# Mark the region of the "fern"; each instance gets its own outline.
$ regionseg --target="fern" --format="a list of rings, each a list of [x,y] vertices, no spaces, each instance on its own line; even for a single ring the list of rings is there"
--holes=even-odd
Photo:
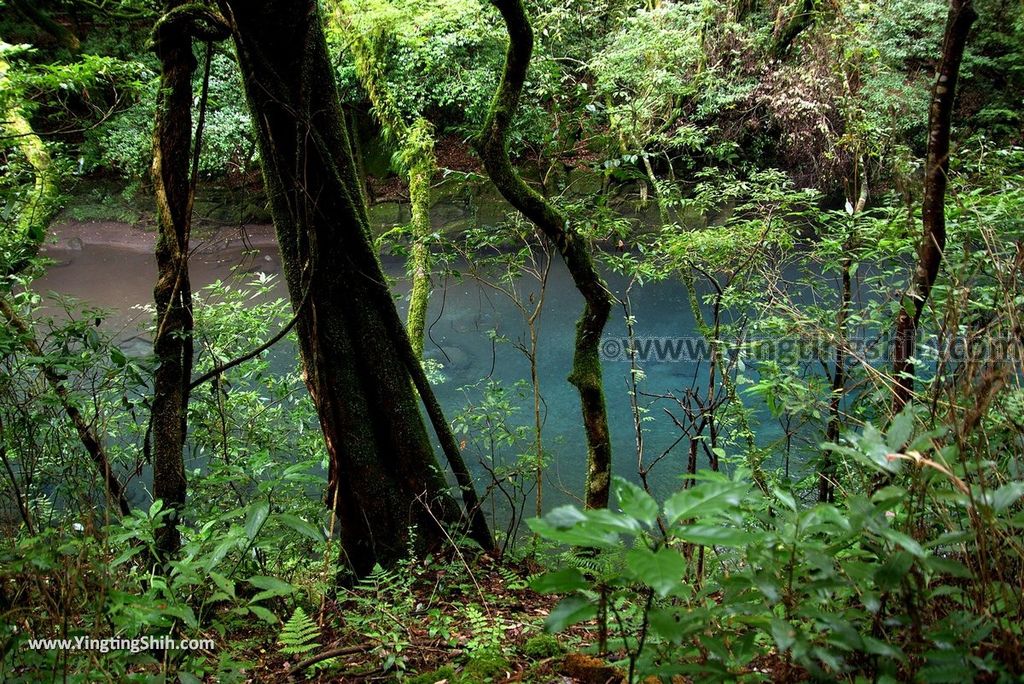
[[[279,636],[278,643],[282,645],[281,653],[288,654],[304,654],[320,647],[318,640],[320,636],[320,631],[316,624],[310,619],[301,607],[296,607],[292,616],[283,626]]]

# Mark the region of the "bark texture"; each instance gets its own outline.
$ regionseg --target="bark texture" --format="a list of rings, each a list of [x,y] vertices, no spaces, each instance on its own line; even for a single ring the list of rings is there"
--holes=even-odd
[[[156,254],[158,274],[154,290],[156,310],[156,328],[154,350],[158,365],[154,375],[154,394],[151,413],[153,482],[153,497],[163,500],[168,516],[157,537],[157,551],[165,557],[176,552],[180,545],[180,533],[176,524],[185,504],[187,489],[183,453],[187,430],[187,414],[193,357],[193,330],[192,297],[188,266],[189,232],[191,210],[189,164],[192,147],[192,80],[196,65],[192,50],[192,37],[185,14],[186,2],[170,0],[154,32],[154,51],[161,63],[160,88],[157,97],[153,144],[152,178],[154,185],[158,231]]]
[[[516,112],[532,55],[533,32],[521,0],[493,0],[505,23],[509,37],[502,76],[483,128],[475,142],[476,148],[492,181],[508,202],[542,230],[548,239],[556,246],[585,302],[584,311],[577,324],[573,365],[569,380],[579,391],[588,452],[588,461],[585,503],[588,508],[602,508],[608,505],[611,475],[611,448],[599,351],[600,339],[611,310],[612,298],[596,269],[589,245],[572,227],[567,217],[539,193],[524,182],[511,162],[508,152],[508,130]]]
[[[407,554],[410,527],[415,527],[418,551],[440,543],[446,538],[445,523],[460,523],[464,516],[446,488],[415,399],[425,380],[393,302],[372,243],[350,143],[344,123],[315,0],[271,0],[260,3],[220,0],[220,5],[231,25],[246,93],[257,129],[264,172],[290,296],[298,314],[296,323],[306,384],[316,405],[329,456],[328,501],[338,516],[344,560],[359,576],[369,573],[376,562],[388,567]],[[433,419],[440,407],[426,405]]]
[[[938,274],[946,242],[945,199],[948,178],[951,126],[957,81],[968,35],[977,15],[970,0],[951,0],[949,9],[941,57],[933,89],[929,113],[929,127],[922,208],[923,235],[919,246],[917,263],[910,290],[903,296],[903,304],[897,318],[893,354],[894,395],[892,408],[894,414],[899,413],[913,396],[915,371],[912,358],[916,347],[918,324]]]

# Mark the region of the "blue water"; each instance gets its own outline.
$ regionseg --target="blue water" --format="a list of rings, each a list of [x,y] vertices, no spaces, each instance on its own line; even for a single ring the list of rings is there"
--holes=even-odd
[[[508,298],[468,276],[459,281],[438,276],[430,302],[425,356],[443,365],[435,390],[449,420],[482,400],[487,382],[499,382],[520,404],[509,423],[533,428],[532,389],[519,396],[514,390],[515,383],[530,380],[530,363],[515,343],[528,343],[524,317]],[[545,483],[544,508],[580,499],[584,487],[586,447],[577,392],[567,381],[572,361],[575,324],[584,304],[557,256],[549,273],[543,309],[538,321],[538,375],[543,404],[543,444],[551,460]],[[53,290],[114,311],[109,324],[124,330],[121,337],[130,339],[142,316],[133,306],[150,303],[155,265],[148,251],[101,244],[85,244],[81,249],[50,252],[63,263],[35,283],[39,291]],[[637,479],[637,450],[629,390],[630,366],[621,343],[626,337],[625,310],[617,304],[606,330],[604,377],[616,475]],[[629,294],[637,337],[646,338],[698,338],[686,291],[680,282],[671,280],[632,287]],[[201,250],[191,261],[195,289],[215,280],[229,278],[241,271],[278,270],[275,244],[266,240],[252,249],[236,244],[223,248]],[[680,395],[689,387],[706,393],[707,363],[670,357],[645,361],[641,391],[650,395]],[[681,409],[672,399],[640,396],[651,420],[644,424],[644,459],[648,464],[677,442],[681,433],[664,411],[669,410],[685,423]],[[676,489],[686,468],[687,440],[681,440],[651,473],[650,481],[657,495],[664,496]],[[762,406],[753,405],[757,442],[763,446],[781,438],[781,429]],[[384,258],[384,269],[393,280],[403,318],[409,288],[402,259]],[[476,433],[459,436],[466,441],[466,459],[481,478],[487,479],[479,457],[489,454]],[[520,454],[532,454],[532,431],[518,443],[498,449],[494,462],[509,464]],[[294,348],[285,343],[275,351],[273,365],[280,368],[296,362]],[[619,299],[625,299],[627,280],[613,274],[605,274],[610,290]],[[523,300],[538,292],[537,282],[525,278],[517,284]],[[136,339],[126,344],[145,351],[147,341]],[[284,286],[279,282],[275,295],[284,296]],[[699,468],[709,467],[702,451]],[[494,341],[495,334],[506,341]]]

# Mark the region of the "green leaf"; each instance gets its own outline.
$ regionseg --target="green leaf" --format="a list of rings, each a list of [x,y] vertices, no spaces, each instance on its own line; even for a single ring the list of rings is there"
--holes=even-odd
[[[997,490],[990,493],[989,502],[993,510],[998,513],[1006,510],[1018,501],[1024,494],[1024,482],[1018,481],[1014,481],[1002,486]]]
[[[544,519],[548,524],[557,529],[567,529],[573,527],[578,523],[586,520],[584,513],[575,507],[570,505],[564,505],[556,508],[544,516]]]
[[[295,586],[276,578],[264,576],[251,576],[246,581],[256,587],[263,590],[250,599],[250,603],[255,603],[267,598],[290,595],[296,591]]]
[[[798,510],[796,501],[794,496],[788,492],[783,490],[777,486],[772,485],[772,493],[774,497],[788,509],[794,512]]]
[[[753,542],[757,538],[754,534],[738,528],[700,524],[680,526],[676,533],[681,539],[692,543],[710,546],[739,547],[745,546]]]
[[[749,488],[746,484],[727,482],[706,482],[678,492],[668,499],[665,504],[665,513],[668,525],[673,525],[680,520],[698,517],[704,518],[716,515],[738,506]]]
[[[788,622],[780,618],[774,617],[771,620],[771,632],[779,651],[784,652],[788,650],[795,644],[797,637],[797,633],[794,627]]]
[[[909,571],[914,559],[912,555],[904,551],[898,551],[884,561],[875,572],[874,579],[879,588],[884,591],[891,591],[899,587],[903,579]]]
[[[889,528],[882,530],[882,536],[886,539],[896,544],[913,555],[918,558],[922,558],[926,556],[926,552],[917,541],[905,534]]]
[[[561,601],[552,611],[545,620],[545,630],[552,633],[559,632],[576,623],[593,618],[597,613],[597,607],[591,600],[578,596],[571,596]]]
[[[914,430],[914,416],[911,404],[907,404],[903,409],[893,420],[890,425],[886,435],[886,444],[890,451],[897,452],[902,451],[910,441]]]
[[[234,582],[230,580],[222,574],[216,572],[210,571],[209,574],[219,589],[232,598],[235,598],[235,586]]]
[[[270,508],[269,503],[260,501],[255,503],[249,507],[244,528],[246,535],[249,540],[254,540],[268,516]]]
[[[545,573],[531,580],[530,585],[533,590],[542,593],[566,593],[587,588],[589,584],[578,569],[570,567]]]
[[[297,516],[289,514],[278,514],[273,516],[282,523],[291,528],[300,534],[307,537],[316,542],[321,542],[325,540],[325,536],[319,528],[311,523]]]
[[[671,548],[663,547],[656,552],[643,547],[633,549],[626,554],[626,564],[633,578],[646,584],[655,590],[660,597],[665,597],[680,585],[682,577],[686,570],[686,562],[679,552]]]
[[[692,630],[691,620],[683,620],[680,609],[662,608],[653,608],[649,614],[649,622],[654,634],[669,642],[677,645],[681,644],[683,640]]]
[[[275,624],[278,622],[278,618],[269,610],[263,606],[255,605],[248,606],[248,610],[258,617],[262,619],[269,624]]]
[[[625,514],[649,525],[654,525],[659,511],[658,503],[645,491],[640,487],[620,477],[614,477],[614,487],[619,507]]]

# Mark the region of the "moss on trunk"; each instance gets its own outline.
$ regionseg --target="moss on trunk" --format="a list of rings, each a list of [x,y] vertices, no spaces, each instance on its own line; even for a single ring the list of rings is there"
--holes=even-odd
[[[589,245],[573,228],[565,215],[539,193],[524,182],[511,162],[508,152],[508,130],[516,111],[532,55],[533,32],[521,0],[492,0],[504,19],[509,38],[502,77],[481,132],[474,144],[492,181],[507,201],[541,229],[557,248],[585,302],[584,312],[577,323],[573,365],[569,380],[579,392],[588,452],[585,504],[591,508],[607,507],[611,476],[611,448],[599,352],[600,339],[611,310],[612,298],[596,269]]]
[[[59,207],[59,175],[41,139],[35,132],[20,106],[8,75],[9,64],[0,56],[0,134],[15,141],[14,146],[33,169],[33,183],[13,223],[13,230],[0,237],[0,273],[10,273],[21,270],[36,253],[45,236],[48,225]]]

